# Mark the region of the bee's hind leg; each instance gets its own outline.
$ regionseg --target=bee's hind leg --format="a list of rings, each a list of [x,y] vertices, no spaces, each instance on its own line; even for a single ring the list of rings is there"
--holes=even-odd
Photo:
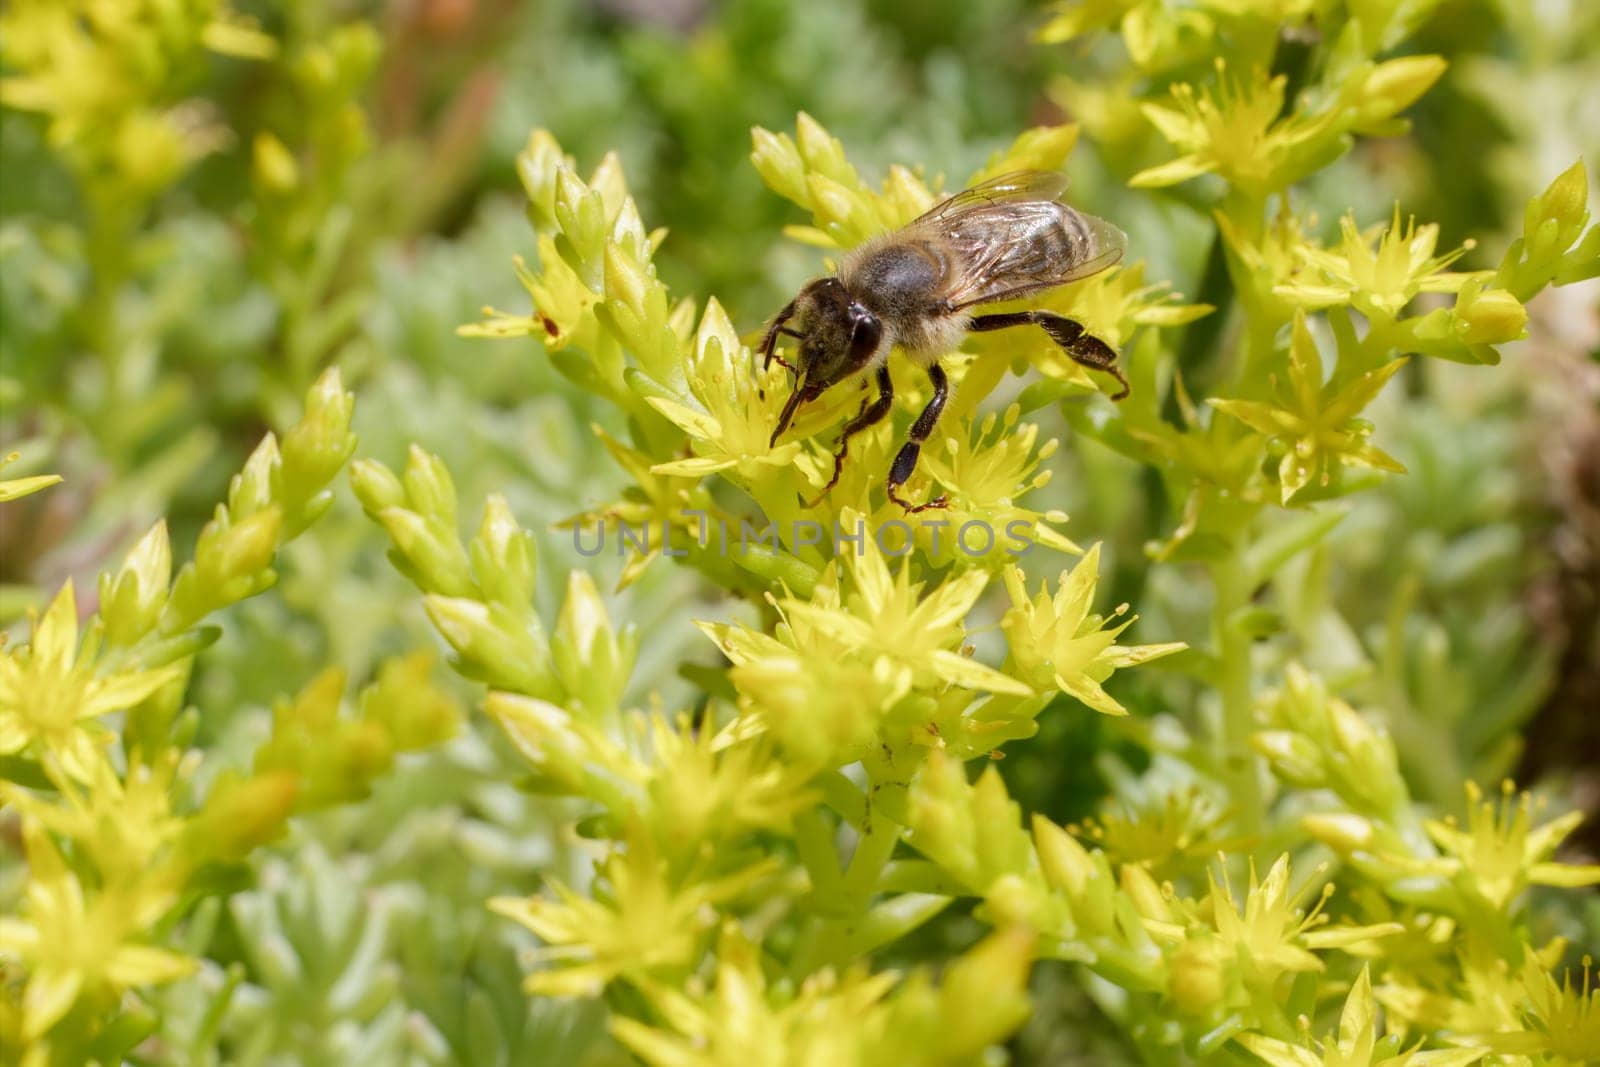
[[[863,406],[842,430],[834,460],[834,468],[831,478],[814,499],[803,503],[806,508],[817,507],[839,480],[847,454],[849,438],[880,421],[890,412],[893,400],[893,386],[887,366],[879,368],[876,379],[879,391],[876,398]]]
[[[1086,332],[1082,324],[1064,316],[1044,311],[1024,311],[980,316],[973,319],[970,328],[974,331],[991,331],[1025,325],[1038,325],[1076,362],[1083,366],[1110,374],[1118,381],[1122,388],[1109,398],[1118,402],[1130,393],[1130,385],[1122,371],[1116,364],[1117,354],[1108,344]]]
[[[949,395],[948,379],[941,367],[936,362],[928,367],[928,374],[934,388],[933,396],[912,426],[907,440],[895,458],[887,482],[887,497],[910,514],[948,506],[948,497],[942,494],[922,504],[913,505],[900,498],[897,491],[910,477],[915,468],[921,446],[931,434],[942,413]]]

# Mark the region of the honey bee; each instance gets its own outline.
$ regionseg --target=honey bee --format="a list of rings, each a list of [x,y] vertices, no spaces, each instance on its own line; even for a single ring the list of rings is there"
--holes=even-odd
[[[811,507],[839,480],[851,437],[882,420],[892,408],[893,392],[887,359],[896,346],[927,372],[934,390],[893,462],[887,480],[888,498],[910,513],[948,505],[946,495],[913,506],[897,493],[912,474],[922,447],[937,424],[950,392],[939,358],[954,350],[968,333],[1038,325],[1078,364],[1114,375],[1121,388],[1111,399],[1122,400],[1130,387],[1115,363],[1116,351],[1072,319],[1040,309],[977,315],[975,307],[1027,296],[1099,273],[1121,261],[1127,238],[1118,227],[1060,202],[1067,176],[1051,171],[1016,171],[988,180],[946,199],[903,228],[870,240],[844,255],[836,275],[812,281],[769,323],[761,343],[764,368],[776,360],[794,375],[794,384],[770,440],[775,445],[799,407],[840,381],[872,371],[878,391],[842,429],[831,479]],[[776,354],[780,334],[799,342],[793,365]]]

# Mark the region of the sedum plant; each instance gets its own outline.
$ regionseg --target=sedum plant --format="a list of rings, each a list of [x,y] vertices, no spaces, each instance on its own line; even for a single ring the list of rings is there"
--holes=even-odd
[[[722,305],[671,296],[652,265],[664,237],[642,221],[613,156],[584,180],[550,135],[535,131],[519,160],[538,261],[516,263],[532,313],[490,312],[469,336],[539,339],[557,370],[626,417],[626,439],[595,430],[633,485],[567,525],[625,557],[623,584],[673,558],[726,592],[729,618],[702,622],[725,666],[694,672],[705,698],[691,713],[633,706],[626,680],[640,637],[613,625],[589,577],[576,573],[552,628],[533,611],[532,539],[496,496],[464,544],[448,470],[419,449],[401,474],[361,462],[352,480],[464,674],[487,685],[484,707],[530,764],[530,788],[578,798],[595,865],[585,877],[489,905],[539,938],[526,988],[535,996],[605,996],[614,1038],[647,1063],[969,1062],[1023,1022],[1029,960],[1063,961],[1136,1059],[1274,1063],[1577,1064],[1600,1054],[1589,979],[1562,975],[1567,944],[1530,900],[1530,887],[1593,885],[1600,870],[1554,858],[1579,815],[1550,816],[1508,784],[1497,801],[1469,782],[1457,815],[1431,814],[1413,798],[1381,707],[1356,707],[1362,664],[1316,664],[1326,608],[1279,580],[1328,537],[1352,498],[1405,471],[1366,414],[1413,357],[1486,365],[1525,331],[1525,303],[1542,289],[1600,273],[1600,230],[1589,226],[1581,161],[1528,203],[1521,232],[1492,269],[1456,272],[1434,229],[1396,208],[1372,227],[1349,214],[1330,240],[1299,207],[1299,190],[1363,139],[1403,131],[1403,113],[1446,69],[1440,56],[1388,57],[1434,5],[1362,4],[1068,5],[1043,33],[1048,41],[1119,30],[1136,110],[1080,109],[1111,161],[1155,153],[1147,129],[1172,147],[1129,175],[1135,190],[1208,183],[1185,196],[1213,228],[1223,267],[1213,304],[1187,304],[1133,262],[1042,299],[1119,348],[1135,392],[1112,407],[1082,370],[1045,343],[1007,336],[975,338],[951,359],[957,395],[911,486],[949,497],[948,510],[906,516],[876,486],[927,387],[897,365],[893,423],[864,432],[833,492],[806,508],[831,473],[831,439],[861,400],[840,387],[801,413],[793,440],[770,442],[788,382],[781,367],[763,371]],[[1205,577],[1207,622],[1156,644],[1126,643],[1132,615],[1097,598],[1101,553],[1069,540],[1040,465],[1057,450],[1033,421],[1058,409],[1073,430],[1155,472],[1172,522],[1150,549],[1153,571]],[[940,183],[904,166],[869,186],[828,131],[802,113],[793,134],[756,129],[752,160],[765,182],[809,215],[790,235],[833,254],[907,222],[935,202]],[[1110,715],[1145,763],[1091,821],[1071,827],[1019,809],[995,761],[1036,734],[1045,716]],[[993,932],[934,974],[893,967],[924,928],[959,910]],[[1067,167],[1078,126],[1029,129],[972,180],[1022,167]],[[1279,19],[1300,17],[1319,39],[1290,89]],[[1143,684],[1138,717],[1116,695],[1124,672],[1158,659],[1166,674]],[[1224,319],[1209,350],[1188,340],[1207,314]],[[1027,541],[969,543],[974,530],[1015,530]],[[906,1013],[942,1012],[934,1040]],[[1007,370],[1039,372],[1017,393]]]
[[[100,576],[97,611],[80,626],[77,594],[70,579],[32,620],[26,640],[5,647],[0,662],[0,799],[17,814],[26,863],[17,910],[0,921],[0,977],[6,994],[0,1037],[8,1061],[35,1065],[122,1061],[163,1022],[147,1000],[155,988],[196,972],[207,924],[215,925],[214,901],[241,888],[251,852],[283,834],[289,816],[360,797],[399,753],[434,745],[454,733],[461,713],[452,698],[432,684],[426,657],[393,659],[360,694],[358,715],[341,714],[345,677],[331,670],[276,707],[270,734],[241,765],[194,747],[207,724],[202,710],[184,704],[195,660],[222,632],[212,619],[231,605],[272,588],[279,549],[317,521],[333,502],[330,486],[357,444],[350,428],[354,399],[331,370],[310,389],[305,415],[281,440],[269,433],[254,450],[176,577],[165,524],[158,523],[135,544],[120,568]],[[226,1009],[235,978],[214,996],[198,1041],[203,1047]]]
[[[905,164],[871,184],[830,130],[802,112],[791,132],[756,128],[751,157],[767,201],[703,186],[715,160],[645,185],[692,222],[671,238],[646,224],[614,154],[584,177],[552,134],[536,130],[515,160],[535,238],[503,282],[526,290],[529,313],[491,311],[461,334],[539,345],[534,417],[513,419],[481,402],[529,391],[509,358],[466,375],[438,327],[462,292],[492,292],[499,215],[371,274],[366,255],[445,199],[452,153],[435,152],[415,206],[380,225],[388,154],[374,156],[359,93],[378,59],[374,32],[289,4],[280,38],[224,8],[21,4],[6,15],[6,105],[42,113],[54,152],[85,197],[66,237],[93,250],[59,321],[7,323],[7,350],[29,353],[19,385],[50,393],[120,463],[119,444],[157,450],[184,394],[150,362],[224,326],[200,353],[260,348],[266,359],[229,361],[231,401],[285,428],[254,451],[175,579],[164,523],[99,580],[86,622],[67,582],[2,650],[0,725],[0,876],[0,1049],[20,1063],[863,1063],[1067,1062],[1048,1040],[1094,1036],[1081,1062],[1558,1065],[1600,1060],[1600,1016],[1585,950],[1600,934],[1571,891],[1600,879],[1565,848],[1581,817],[1507,782],[1516,731],[1548,669],[1459,591],[1504,597],[1507,551],[1462,532],[1486,516],[1510,526],[1479,470],[1506,462],[1504,446],[1403,395],[1440,400],[1523,335],[1535,296],[1600,272],[1581,160],[1529,201],[1516,232],[1453,247],[1405,206],[1344,193],[1369,142],[1395,134],[1448,65],[1411,50],[1440,4],[1426,0],[1099,0],[1059,4],[1039,36],[1075,69],[1053,92],[1075,121],[1024,130],[969,179],[1023,167],[1072,170],[1085,206],[1136,231],[1131,262],[1040,299],[1117,347],[1134,392],[1121,404],[1042,336],[977,335],[946,360],[957,390],[907,492],[950,506],[911,516],[883,498],[881,480],[929,386],[896,360],[894,416],[857,438],[837,486],[808,508],[833,471],[834,439],[866,395],[837,386],[771,443],[790,379],[751,358],[759,320],[740,222],[791,213],[784,261],[815,267],[917,215],[969,178]],[[878,65],[855,8],[839,2],[811,28],[762,3],[700,36],[687,68],[666,63],[679,44],[635,33],[633,61],[667,117],[716,149],[760,97],[701,123],[705,109],[823,33],[829,46],[782,70],[783,99],[811,99],[813,79]],[[272,86],[243,111],[231,295],[194,324],[175,320],[177,283],[136,240],[225,139],[192,92],[208,53],[225,52]],[[417,763],[400,759],[458,733],[458,689],[380,631],[402,609],[360,555],[381,542],[493,726]],[[215,679],[252,669],[281,694],[256,717],[209,703]],[[463,538],[461,498],[521,475],[539,503],[589,496],[546,538],[520,485],[488,493]],[[335,358],[362,375],[365,456],[347,466],[366,526],[333,487],[357,447]],[[314,614],[340,665],[281,679],[310,655],[284,620]],[[599,82],[608,68],[559,41],[551,90]],[[695,270],[727,284],[727,303],[673,294],[661,278]],[[627,599],[608,601],[587,569],[548,581],[581,558],[619,570]],[[46,358],[63,336],[103,366],[98,376]],[[61,254],[25,231],[0,251],[28,262]],[[967,77],[933,54],[926,77],[954,97]],[[0,503],[51,487],[40,475],[0,483]],[[663,698],[659,665],[699,641]],[[675,625],[673,594],[688,589],[699,630]],[[395,471],[376,459],[407,436],[423,438]],[[970,16],[952,11],[921,28],[939,40]],[[114,402],[160,381],[164,406]],[[1374,609],[1348,593],[1365,582],[1393,592]],[[91,49],[84,93],[62,74]],[[595,418],[589,449],[565,431]],[[378,362],[373,337],[411,361]]]

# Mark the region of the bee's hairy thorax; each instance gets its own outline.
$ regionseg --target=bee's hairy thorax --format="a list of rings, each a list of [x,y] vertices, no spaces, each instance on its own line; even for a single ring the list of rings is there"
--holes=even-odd
[[[897,344],[913,357],[935,358],[955,348],[965,333],[969,316],[953,311],[940,293],[950,268],[947,250],[928,240],[892,240],[887,237],[871,241],[849,254],[840,265],[838,276],[853,297],[879,317],[884,327],[886,349]]]

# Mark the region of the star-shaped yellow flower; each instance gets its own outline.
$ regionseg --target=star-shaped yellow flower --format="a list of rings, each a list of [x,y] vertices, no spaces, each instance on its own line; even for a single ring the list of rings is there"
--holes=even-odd
[[[1263,196],[1296,180],[1299,159],[1321,132],[1324,118],[1309,118],[1299,113],[1281,119],[1286,79],[1257,69],[1242,79],[1232,80],[1220,58],[1217,62],[1218,85],[1215,91],[1181,83],[1172,88],[1173,105],[1143,104],[1144,115],[1183,155],[1169,162],[1139,172],[1129,182],[1136,187],[1159,187],[1177,184],[1205,173],[1216,173],[1247,192]]]
[[[674,880],[665,858],[651,845],[648,834],[630,835],[628,848],[611,853],[596,874],[609,891],[594,899],[552,880],[555,897],[499,897],[489,900],[490,909],[529,928],[547,944],[535,958],[557,965],[531,974],[525,982],[528,993],[556,996],[597,995],[606,984],[620,977],[639,978],[658,968],[676,968],[692,963],[705,931],[715,918],[714,905],[744,892],[775,868],[774,858],[720,876],[706,875]]]
[[[934,711],[928,698],[952,688],[1030,697],[1030,685],[963,654],[966,632],[963,622],[989,581],[987,573],[976,568],[950,576],[932,589],[913,579],[909,561],[892,571],[870,530],[858,546],[846,546],[805,599],[794,595],[771,598],[781,620],[772,635],[738,625],[700,624],[732,661],[731,678],[740,695],[741,731],[771,731],[792,757],[836,765],[857,759],[898,710],[927,723]],[[864,525],[859,514],[846,508],[840,519],[845,530]]]
[[[775,366],[759,377],[750,372],[750,357],[722,307],[713,299],[708,304],[683,373],[699,409],[669,397],[650,397],[648,402],[688,434],[696,453],[693,457],[654,465],[654,473],[666,475],[703,475],[718,472],[747,485],[762,477],[763,469],[789,468],[802,446],[795,438],[774,447],[770,440],[789,389],[783,370]]]
[[[1280,390],[1276,404],[1238,399],[1212,399],[1211,404],[1286,447],[1278,469],[1281,498],[1285,505],[1307,484],[1329,485],[1335,465],[1360,465],[1397,473],[1406,471],[1399,461],[1366,441],[1372,427],[1357,417],[1406,361],[1403,357],[1367,372],[1341,388],[1323,382],[1323,367],[1318,349],[1301,312],[1294,321],[1287,388]]]
[[[1009,567],[1004,579],[1013,604],[1001,623],[1010,643],[1011,655],[1020,675],[1039,689],[1059,689],[1104,714],[1125,715],[1128,711],[1101,687],[1114,671],[1168,655],[1187,647],[1180,642],[1129,647],[1116,644],[1116,638],[1136,620],[1133,616],[1109,627],[1107,623],[1121,614],[1121,608],[1109,618],[1090,611],[1098,579],[1099,549],[1098,543],[1068,572],[1063,572],[1053,598],[1043,584],[1036,598],[1029,600],[1020,569]]]
[[[58,1022],[84,992],[97,988],[124,989],[135,986],[168,982],[193,972],[195,961],[170,951],[135,943],[131,940],[150,928],[173,904],[175,896],[165,888],[132,882],[108,884],[91,897],[68,867],[44,828],[31,818],[23,823],[30,871],[22,918],[0,917],[0,957],[18,960],[28,977],[22,997],[24,1042],[36,1040]]]
[[[1302,241],[1297,249],[1302,265],[1308,269],[1299,280],[1276,287],[1275,294],[1307,310],[1349,303],[1370,319],[1391,320],[1421,292],[1458,292],[1466,282],[1488,272],[1472,273],[1450,272],[1445,269],[1473,246],[1472,241],[1444,255],[1434,255],[1439,231],[1436,223],[1418,227],[1413,217],[1402,223],[1397,204],[1390,224],[1375,234],[1361,232],[1349,213],[1341,221],[1341,243],[1326,249]]]
[[[1240,1035],[1234,1039],[1271,1067],[1465,1067],[1482,1059],[1490,1051],[1485,1048],[1390,1052],[1397,1037],[1384,1043],[1367,968],[1363,969],[1347,997],[1341,1013],[1338,1032],[1321,1043],[1305,1038],[1303,1044],[1291,1044],[1283,1040],[1253,1033]]]
[[[1437,862],[1438,867],[1473,886],[1494,907],[1503,908],[1529,884],[1575,887],[1600,884],[1600,865],[1562,864],[1549,859],[1565,838],[1584,820],[1582,811],[1574,811],[1536,827],[1531,824],[1535,803],[1527,793],[1514,798],[1508,784],[1500,804],[1484,799],[1480,786],[1470,781],[1465,786],[1468,802],[1468,823],[1464,830],[1452,819],[1427,821],[1424,829],[1448,857]]]
[[[34,626],[29,644],[0,652],[0,755],[13,755],[27,749],[54,756],[71,776],[87,782],[95,773],[102,746],[111,735],[93,719],[137,704],[180,675],[177,665],[152,670],[124,669],[98,676],[92,658],[79,661],[77,612],[73,584],[69,579]]]

